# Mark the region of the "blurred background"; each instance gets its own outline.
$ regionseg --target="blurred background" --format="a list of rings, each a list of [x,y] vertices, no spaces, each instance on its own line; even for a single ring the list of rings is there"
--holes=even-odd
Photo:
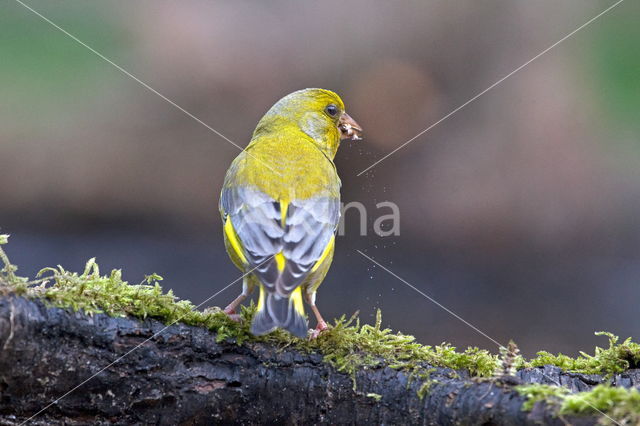
[[[343,184],[343,202],[361,201],[368,208],[368,236],[360,236],[356,211],[348,211],[345,236],[339,237],[334,265],[320,291],[317,303],[327,319],[359,311],[368,322],[381,307],[384,325],[414,335],[424,344],[478,345],[496,352],[494,344],[355,252],[360,249],[501,343],[513,338],[528,357],[539,349],[572,354],[606,342],[592,334],[600,329],[639,339],[640,255],[640,3],[625,2],[360,177],[356,174],[608,7],[614,1],[552,0],[521,2],[502,0],[367,2],[138,1],[86,2],[29,0],[29,5],[243,147],[260,117],[281,96],[304,87],[324,87],[341,93],[350,114],[366,129],[365,141],[343,143],[336,160]],[[153,271],[165,277],[164,287],[197,304],[240,276],[224,252],[217,202],[224,172],[239,150],[16,2],[7,1],[0,14],[0,232],[13,234],[7,251],[24,275],[33,276],[41,267],[59,264],[77,271],[94,255],[103,269],[122,268],[128,281],[136,283]],[[373,234],[373,221],[390,210],[375,208],[382,201],[394,201],[401,211],[400,236],[382,237]],[[240,292],[240,283],[210,302],[223,307]]]

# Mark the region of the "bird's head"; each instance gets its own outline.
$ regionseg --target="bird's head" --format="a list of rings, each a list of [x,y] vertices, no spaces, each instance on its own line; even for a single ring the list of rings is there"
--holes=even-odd
[[[344,139],[361,140],[362,129],[345,111],[344,103],[336,93],[323,89],[312,88],[296,91],[280,99],[265,115],[260,121],[255,131],[254,136],[272,131],[285,133],[289,130],[296,129],[311,137],[318,147],[333,158],[338,148],[340,141]]]

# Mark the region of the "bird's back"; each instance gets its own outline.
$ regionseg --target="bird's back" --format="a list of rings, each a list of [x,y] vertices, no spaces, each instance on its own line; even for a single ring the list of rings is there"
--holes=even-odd
[[[317,196],[329,196],[339,199],[340,182],[333,162],[321,151],[316,147],[308,136],[300,132],[285,132],[274,135],[255,138],[246,151],[242,152],[234,161],[226,175],[225,186],[234,185],[253,186],[276,200],[302,200]]]

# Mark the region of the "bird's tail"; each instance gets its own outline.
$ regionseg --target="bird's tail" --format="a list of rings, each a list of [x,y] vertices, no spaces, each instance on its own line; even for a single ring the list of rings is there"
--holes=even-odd
[[[265,291],[264,287],[260,284],[260,293],[257,312],[252,322],[251,329],[251,333],[255,335],[262,335],[270,332],[277,328],[282,328],[294,335],[300,338],[306,337],[308,328],[306,319],[304,315],[304,307],[302,301],[302,295],[301,288],[297,287],[288,298],[280,295],[274,292]]]

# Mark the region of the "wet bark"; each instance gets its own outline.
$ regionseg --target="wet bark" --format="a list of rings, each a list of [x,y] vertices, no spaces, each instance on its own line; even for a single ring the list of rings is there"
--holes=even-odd
[[[553,380],[575,390],[586,390],[602,381],[601,377],[565,373],[551,367],[522,371],[518,377],[501,380],[471,379],[466,372],[437,368],[431,375],[432,384],[423,400],[416,394],[423,382],[409,380],[408,375],[385,366],[357,372],[355,392],[351,378],[323,362],[322,356],[255,343],[238,345],[232,342],[216,343],[215,334],[201,328],[177,324],[152,337],[166,326],[157,321],[109,317],[105,315],[90,316],[57,308],[47,308],[40,302],[13,296],[0,297],[0,424],[21,423],[37,413],[31,424],[131,424],[245,424],[268,423],[295,424],[537,424],[564,424],[565,420],[553,417],[553,412],[541,403],[530,413],[520,410],[524,399],[512,389],[516,382],[549,383]],[[615,377],[619,385],[640,385],[640,375],[636,369]],[[570,418],[571,424],[595,424],[598,417]]]

